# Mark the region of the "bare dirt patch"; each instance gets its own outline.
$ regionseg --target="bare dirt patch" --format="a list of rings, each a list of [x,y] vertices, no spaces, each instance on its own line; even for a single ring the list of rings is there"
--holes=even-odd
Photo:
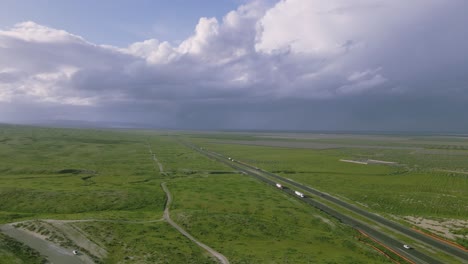
[[[438,235],[448,239],[455,240],[458,238],[464,239],[468,239],[468,236],[459,234],[456,234],[456,230],[457,231],[468,228],[468,220],[447,219],[437,220],[427,219],[420,217],[406,216],[402,218],[414,225],[430,231]]]
[[[359,164],[367,165],[370,164],[375,164],[392,165],[397,165],[398,163],[396,162],[386,161],[370,159],[364,160],[356,160],[340,159],[340,161],[345,162]]]
[[[345,162],[358,164],[367,165],[368,163],[369,162],[361,161],[350,160],[344,159],[340,159],[340,161]]]
[[[376,160],[372,159],[368,159],[367,162],[370,163],[380,164],[384,164],[393,165],[398,163],[396,162],[388,161]]]

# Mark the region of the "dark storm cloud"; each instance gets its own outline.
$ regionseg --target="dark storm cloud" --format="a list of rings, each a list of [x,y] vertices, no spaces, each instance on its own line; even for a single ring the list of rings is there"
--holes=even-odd
[[[179,45],[153,40],[135,43],[126,48],[96,45],[70,33],[27,22],[0,32],[0,120],[12,122],[17,121],[60,119],[146,123],[161,127],[212,128],[359,130],[468,130],[464,117],[468,110],[468,28],[468,19],[464,13],[468,5],[465,1],[381,1],[359,0],[351,4],[347,1],[285,0],[269,7],[261,1],[242,6],[226,15],[222,21],[203,17],[196,27],[194,34]]]

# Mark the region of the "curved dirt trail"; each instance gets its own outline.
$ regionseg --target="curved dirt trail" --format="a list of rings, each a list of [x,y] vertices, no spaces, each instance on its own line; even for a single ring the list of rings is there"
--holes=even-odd
[[[167,200],[164,212],[164,219],[171,225],[175,228],[182,234],[189,239],[204,249],[208,252],[214,257],[218,259],[220,263],[225,264],[229,264],[228,260],[225,256],[206,245],[197,240],[181,227],[173,221],[170,217],[169,208],[172,201],[172,197],[170,192],[166,185],[165,181],[161,185],[163,189],[167,196]]]

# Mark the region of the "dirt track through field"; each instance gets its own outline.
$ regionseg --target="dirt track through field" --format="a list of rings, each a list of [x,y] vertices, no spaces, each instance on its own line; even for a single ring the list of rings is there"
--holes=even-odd
[[[366,162],[352,160],[340,159],[341,162],[355,163],[356,164],[368,165],[368,163]]]
[[[206,245],[197,240],[181,227],[173,221],[170,217],[169,209],[172,201],[172,197],[170,192],[166,185],[166,183],[162,183],[161,185],[163,189],[167,196],[167,200],[165,209],[164,214],[164,219],[171,225],[175,228],[182,234],[189,239],[204,249],[208,252],[214,257],[218,259],[220,263],[225,264],[229,264],[228,260],[225,256]]]
[[[157,165],[161,174],[164,174],[164,170],[163,166],[159,161],[156,156],[153,152],[153,151],[150,145],[148,143],[148,148],[153,160]]]

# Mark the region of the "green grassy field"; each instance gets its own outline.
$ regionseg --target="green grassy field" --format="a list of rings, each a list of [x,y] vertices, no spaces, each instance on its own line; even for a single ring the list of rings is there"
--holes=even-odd
[[[355,232],[311,208],[278,192],[270,187],[245,176],[236,174],[232,169],[199,154],[181,144],[173,137],[161,132],[136,131],[87,130],[10,126],[0,126],[0,224],[32,219],[88,219],[142,221],[161,220],[166,198],[160,184],[165,181],[174,196],[171,216],[198,239],[219,251],[234,263],[286,263],[290,262],[333,263],[385,263],[389,261],[357,240]],[[212,263],[213,259],[204,251],[184,237],[164,221],[148,223],[112,222],[91,222],[73,223],[89,236],[91,240],[103,246],[109,254],[103,261],[109,263]],[[32,255],[31,260],[27,260],[29,249],[22,247],[7,247],[3,241],[0,245],[0,255],[17,263],[39,263],[42,257]],[[150,155],[150,147],[165,170],[162,174]]]
[[[408,150],[392,149],[369,149],[351,148],[318,150],[312,149],[300,149],[237,145],[229,144],[217,144],[212,141],[197,141],[197,142],[208,148],[267,170],[307,184],[313,187],[361,204],[376,212],[405,216],[406,215],[462,219],[468,219],[468,174],[447,171],[468,168],[468,160],[457,157],[440,156],[412,153]],[[364,165],[343,162],[339,159],[363,160],[376,159],[397,162],[401,165],[393,166],[374,164]],[[448,160],[452,161],[453,165]]]
[[[165,197],[157,182],[151,182],[155,177],[155,170],[143,138],[132,136],[128,134],[105,131],[72,130],[68,129],[18,128],[2,128],[0,150],[1,167],[0,172],[1,182],[0,203],[0,223],[13,221],[25,218],[64,218],[71,217],[75,219],[81,217],[106,218],[111,217],[138,218],[150,218],[162,213]]]
[[[165,222],[147,223],[142,224],[114,223],[90,222],[84,222],[75,224],[88,234],[93,234],[93,239],[103,245],[109,253],[103,263],[198,263],[216,263],[209,255],[196,245],[177,232],[169,225]]]
[[[240,145],[231,140],[208,139],[195,135],[185,135],[189,140],[207,148],[308,185],[331,194],[358,205],[391,218],[397,217],[399,221],[408,216],[434,220],[442,223],[447,220],[462,221],[457,224],[452,224],[445,228],[458,237],[447,237],[466,247],[468,246],[468,239],[466,235],[468,215],[468,153],[466,149],[468,142],[466,137],[435,137],[423,136],[399,137],[369,136],[369,140],[362,136],[336,136],[314,140],[297,139],[300,141],[333,144],[333,149],[300,149],[289,147],[249,146],[242,140]],[[366,165],[343,162],[339,159],[363,161],[371,159],[396,162],[396,165],[371,164]],[[444,232],[433,228],[432,232],[442,237]],[[407,225],[415,225],[412,221]],[[427,229],[424,225],[419,228]]]
[[[361,137],[356,141],[360,145],[372,145],[372,148],[346,147],[335,149],[302,149],[226,144],[225,140],[256,140],[253,135],[196,135],[148,131],[63,129],[11,126],[0,126],[0,224],[32,219],[90,219],[144,221],[162,219],[166,197],[159,184],[166,182],[174,197],[171,214],[174,220],[197,238],[225,255],[233,263],[274,263],[293,262],[328,263],[376,263],[389,261],[356,239],[357,235],[352,229],[252,178],[238,174],[231,168],[209,159],[179,143],[179,138],[184,138],[211,149],[314,187],[358,204],[378,213],[399,216],[418,216],[429,218],[467,219],[468,189],[466,152],[461,146],[464,139],[443,140],[413,139],[408,142],[410,146],[423,145],[417,148],[398,148],[403,142],[398,138],[396,146],[387,140],[383,145],[397,148],[378,149],[378,138],[367,141]],[[74,223],[107,249],[109,253],[106,263],[124,262],[129,263],[212,263],[213,259],[166,223],[162,221],[149,223],[84,222]],[[24,247],[7,247],[4,236],[0,248],[0,256],[10,257],[17,256],[14,263],[21,263],[29,253]],[[341,162],[340,159],[363,160],[374,159],[398,162],[395,166],[373,164],[365,165]],[[351,139],[322,139],[318,141],[333,144],[353,144]],[[162,166],[162,174],[150,153],[150,148]],[[40,261],[33,253],[30,258]]]
[[[311,208],[302,202],[256,180],[244,175],[225,174],[195,177],[191,179],[179,179],[168,185],[174,195],[173,218],[191,233],[227,256],[232,263],[385,263],[387,260],[359,243],[356,239],[357,233],[350,228],[341,224],[318,211]]]

